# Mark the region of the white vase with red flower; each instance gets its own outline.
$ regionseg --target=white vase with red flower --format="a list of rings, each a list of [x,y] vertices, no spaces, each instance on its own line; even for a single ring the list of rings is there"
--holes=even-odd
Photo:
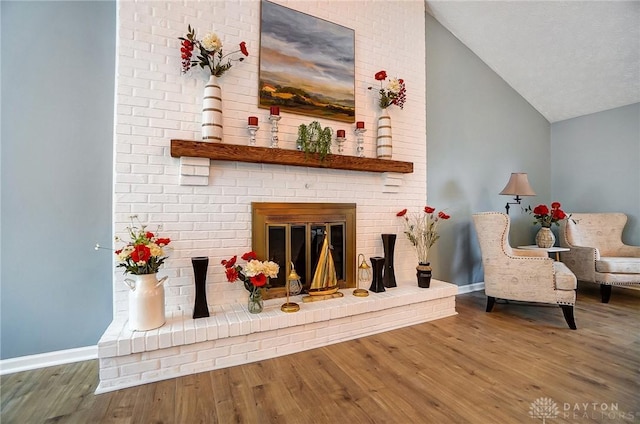
[[[558,221],[569,217],[561,208],[561,204],[558,202],[552,202],[550,208],[543,204],[541,204],[532,209],[530,205],[524,210],[532,214],[533,214],[535,219],[534,224],[540,224],[541,228],[536,235],[535,239],[537,247],[546,248],[550,248],[554,246],[556,239],[551,229],[552,224],[559,225]]]
[[[381,70],[375,74],[375,79],[380,82],[380,88],[378,91],[379,97],[378,102],[381,112],[378,118],[377,132],[376,155],[379,159],[392,159],[392,133],[391,118],[389,114],[388,108],[393,105],[397,106],[402,110],[406,99],[406,91],[404,79],[390,78],[385,88],[384,83],[387,79],[387,74],[385,70]],[[375,87],[367,87],[370,91]]]
[[[125,274],[132,274],[132,278],[125,278],[124,282],[129,289],[129,317],[128,328],[132,331],[145,331],[160,327],[165,323],[165,293],[163,283],[167,280],[167,276],[158,279],[158,270],[167,258],[164,251],[166,246],[170,243],[170,239],[158,237],[156,233],[147,230],[147,226],[142,224],[134,225],[133,220],[138,216],[132,216],[132,225],[127,227],[131,240],[123,247],[115,251],[119,263],[117,267],[125,268]],[[116,236],[116,242],[122,242],[120,238]]]
[[[198,66],[209,71],[209,80],[205,86],[203,98],[202,129],[202,140],[208,142],[223,142],[223,122],[222,91],[218,81],[221,76],[232,67],[232,61],[242,62],[245,57],[231,58],[233,54],[240,53],[245,56],[249,56],[245,41],[239,43],[239,49],[231,53],[223,54],[222,41],[215,33],[208,33],[200,41],[196,37],[195,30],[189,25],[186,37],[179,37],[181,44],[182,72],[186,73],[192,68]],[[197,48],[199,53],[193,60],[193,52]]]
[[[271,261],[259,261],[255,252],[251,251],[242,255],[241,259],[247,262],[244,268],[237,264],[237,255],[228,260],[222,260],[221,263],[225,268],[226,277],[229,282],[242,281],[246,290],[249,291],[248,304],[248,311],[253,314],[263,312],[264,306],[264,302],[262,296],[262,288],[266,286],[269,278],[273,278],[277,277],[279,270],[279,265]]]

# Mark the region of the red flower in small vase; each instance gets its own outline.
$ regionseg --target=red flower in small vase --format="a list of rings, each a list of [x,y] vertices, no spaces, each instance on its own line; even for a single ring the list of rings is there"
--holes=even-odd
[[[234,266],[237,260],[237,255],[228,260],[222,260],[221,263],[226,268],[230,268]]]
[[[375,74],[375,79],[379,81],[382,81],[386,79],[387,78],[387,74],[385,70],[381,70]]]
[[[250,277],[250,280],[253,285],[257,287],[262,287],[266,285],[267,280],[267,276],[264,274],[259,274],[253,277]]]
[[[257,255],[254,251],[250,251],[248,252],[247,252],[241,256],[242,260],[246,261],[255,260],[257,259]]]
[[[536,206],[533,211],[534,215],[547,215],[549,212],[549,210],[547,206],[543,204]]]
[[[566,213],[560,209],[553,209],[552,212],[552,219],[557,220],[561,220],[567,217]]]
[[[428,206],[425,206],[424,210],[426,214],[427,213],[430,214],[434,212],[435,212],[436,209],[432,207]]]
[[[405,216],[407,212],[407,209],[403,209],[403,210],[397,213],[396,216],[399,217]]]
[[[232,283],[236,281],[238,278],[238,272],[236,268],[234,267],[228,267],[230,268],[225,268],[225,272],[226,276],[228,282]]]

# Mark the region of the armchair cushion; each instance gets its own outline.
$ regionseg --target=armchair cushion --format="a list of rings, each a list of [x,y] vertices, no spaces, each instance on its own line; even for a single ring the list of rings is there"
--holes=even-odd
[[[635,258],[631,257],[602,257],[594,263],[596,272],[605,273],[640,274],[640,257]]]

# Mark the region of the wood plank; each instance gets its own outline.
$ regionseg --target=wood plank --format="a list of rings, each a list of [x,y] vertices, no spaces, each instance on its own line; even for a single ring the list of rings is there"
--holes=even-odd
[[[532,421],[528,414],[531,403],[545,396],[558,403],[561,414],[553,423],[596,422],[632,422],[620,414],[640,412],[640,334],[637,329],[640,313],[640,292],[615,287],[609,304],[601,304],[598,286],[580,284],[576,309],[577,332],[568,329],[559,308],[511,302],[498,302],[491,313],[484,312],[485,298],[482,292],[457,296],[457,315],[443,319],[295,354],[98,395],[93,394],[98,381],[97,360],[0,376],[0,423],[152,423],[165,424],[182,422],[295,424],[349,422],[362,423],[447,422],[475,423]],[[617,404],[619,414],[613,418],[599,416],[597,411],[589,410],[590,418],[564,416],[563,404]]]
[[[307,155],[303,152],[295,150],[267,148],[263,147],[247,146],[219,143],[214,143],[173,139],[171,143],[171,157],[200,157],[216,160],[285,165],[348,170],[371,172],[413,173],[413,163],[400,161],[330,154],[323,161],[316,155]]]

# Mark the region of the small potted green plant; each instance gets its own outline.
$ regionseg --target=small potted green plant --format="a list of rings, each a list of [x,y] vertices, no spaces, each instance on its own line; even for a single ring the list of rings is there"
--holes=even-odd
[[[304,151],[306,155],[313,153],[318,155],[320,160],[323,161],[330,152],[331,144],[333,134],[333,130],[328,127],[323,128],[318,121],[312,121],[309,125],[301,124],[298,128],[297,146],[298,150]]]

